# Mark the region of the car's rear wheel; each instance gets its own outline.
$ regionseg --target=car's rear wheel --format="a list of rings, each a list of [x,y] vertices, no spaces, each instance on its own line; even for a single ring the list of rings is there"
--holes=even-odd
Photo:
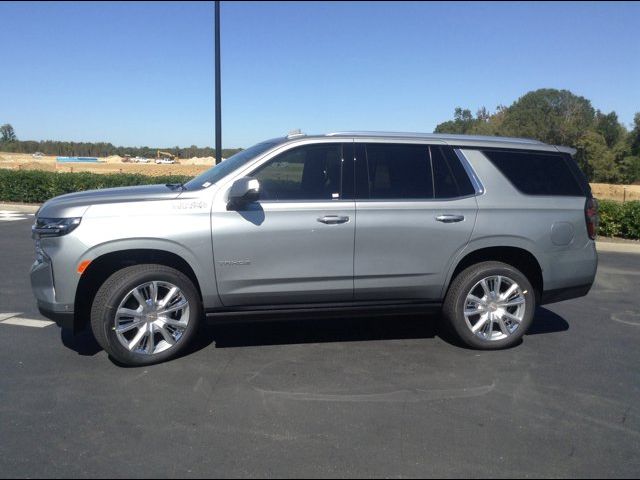
[[[183,350],[197,329],[202,313],[202,309],[199,295],[192,281],[185,275],[177,270],[166,266],[153,264],[144,264],[124,268],[111,275],[99,289],[94,299],[91,312],[91,326],[97,341],[115,360],[127,365],[146,365],[167,360],[174,357]]]
[[[443,305],[443,316],[448,326],[462,342],[471,347],[479,349],[496,349],[507,348],[519,342],[533,321],[536,300],[533,288],[527,277],[513,266],[500,262],[483,262],[469,267],[460,273],[452,282]]]

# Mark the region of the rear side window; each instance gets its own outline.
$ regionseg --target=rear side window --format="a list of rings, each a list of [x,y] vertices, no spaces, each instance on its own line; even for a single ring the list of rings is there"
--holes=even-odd
[[[536,152],[497,150],[483,150],[484,154],[517,189],[523,193],[533,195],[578,196],[585,196],[587,192],[567,162],[572,160],[564,155],[544,152]]]
[[[396,144],[367,144],[366,149],[370,198],[375,199],[433,199],[433,184],[428,147],[424,145]]]
[[[435,193],[435,198],[452,198],[473,195],[475,192],[474,188],[459,160],[451,148],[442,146],[433,145],[428,148],[430,148],[433,170]]]

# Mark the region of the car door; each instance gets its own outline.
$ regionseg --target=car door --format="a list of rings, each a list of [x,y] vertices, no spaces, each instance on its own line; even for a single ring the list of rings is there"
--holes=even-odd
[[[296,146],[278,154],[248,173],[260,181],[260,199],[237,212],[215,207],[212,213],[212,236],[217,285],[221,301],[225,306],[289,304],[302,304],[353,300],[353,260],[355,225],[355,203],[353,199],[353,145],[333,141]]]
[[[440,301],[448,268],[454,256],[468,244],[476,219],[477,207],[474,187],[455,153],[445,144],[420,144],[356,143],[356,206],[357,226],[354,259],[354,292],[356,300],[383,300],[396,299]]]

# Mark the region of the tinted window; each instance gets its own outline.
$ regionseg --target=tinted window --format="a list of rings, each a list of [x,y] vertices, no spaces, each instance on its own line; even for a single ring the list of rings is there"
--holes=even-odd
[[[433,199],[433,182],[430,165],[428,147],[424,145],[380,144],[367,144],[366,149],[370,198],[375,199]]]
[[[300,147],[289,150],[276,157],[251,175],[260,180],[261,187],[260,200],[324,200],[339,199],[341,192],[341,144],[326,144],[324,145],[313,145]]]
[[[578,179],[572,172],[564,155],[544,152],[535,152],[484,150],[483,152],[498,169],[510,180],[517,189],[526,194],[539,195],[584,196],[586,193]]]
[[[442,146],[430,146],[433,169],[435,192],[435,198],[452,198],[473,195],[475,191],[471,182],[468,176],[456,155],[451,148]]]

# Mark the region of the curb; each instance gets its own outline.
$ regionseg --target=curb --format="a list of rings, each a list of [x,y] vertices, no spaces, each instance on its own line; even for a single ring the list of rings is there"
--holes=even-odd
[[[0,210],[9,210],[26,213],[34,213],[40,208],[40,204],[33,204],[11,203],[0,203]]]
[[[640,243],[636,244],[630,243],[623,243],[600,241],[596,241],[596,248],[598,252],[610,252],[625,253],[640,254]]]

